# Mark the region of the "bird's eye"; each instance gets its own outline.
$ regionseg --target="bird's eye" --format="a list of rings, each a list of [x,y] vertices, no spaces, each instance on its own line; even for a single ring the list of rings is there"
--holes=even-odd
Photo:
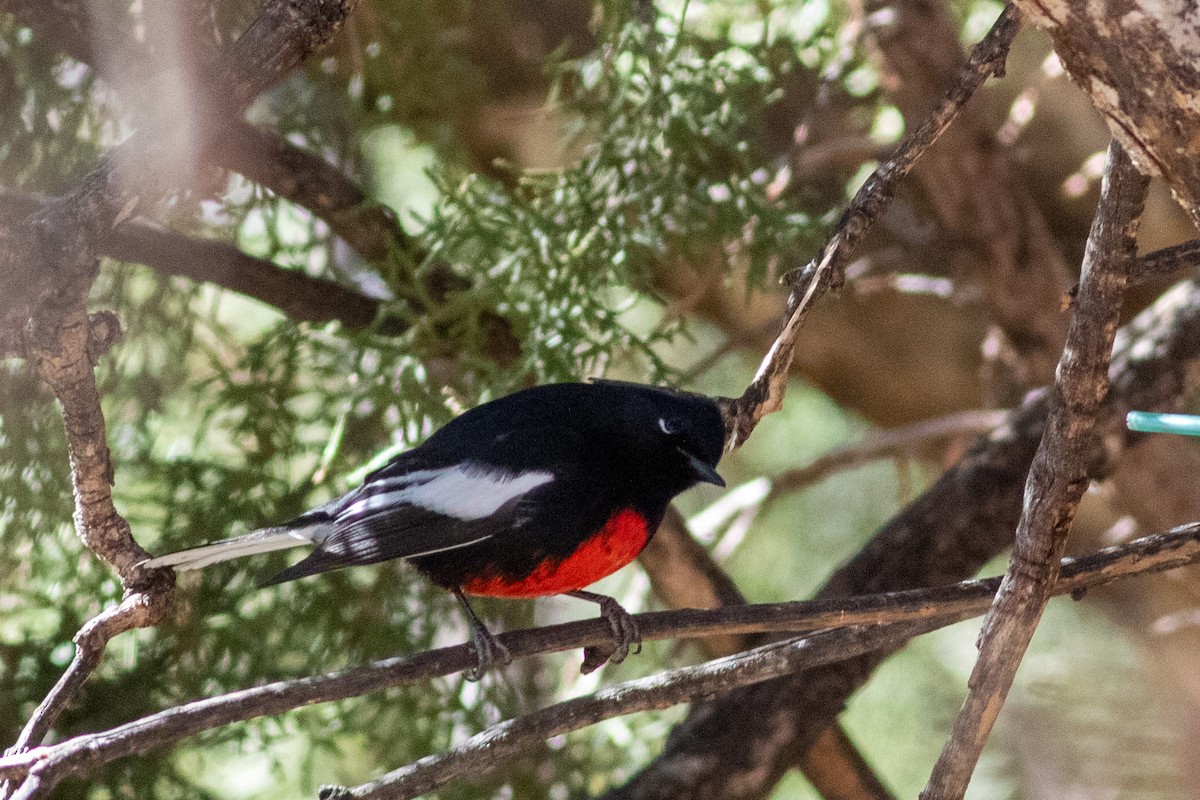
[[[673,417],[671,418],[660,418],[658,421],[658,426],[663,433],[668,436],[673,436],[679,434],[683,429],[683,422],[678,418]]]

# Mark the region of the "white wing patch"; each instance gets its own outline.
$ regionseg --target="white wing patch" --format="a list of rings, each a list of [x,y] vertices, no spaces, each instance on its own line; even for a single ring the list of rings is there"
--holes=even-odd
[[[536,471],[516,473],[467,464],[443,469],[421,470],[373,484],[374,493],[350,505],[338,515],[339,520],[348,517],[368,516],[390,506],[413,505],[447,516],[466,521],[482,519],[494,513],[508,502],[552,480],[554,476],[552,472]]]

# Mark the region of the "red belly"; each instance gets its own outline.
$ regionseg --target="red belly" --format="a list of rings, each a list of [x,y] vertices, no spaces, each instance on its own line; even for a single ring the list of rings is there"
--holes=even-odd
[[[649,538],[646,520],[633,509],[623,509],[610,517],[598,534],[590,538],[563,560],[549,559],[543,562],[528,576],[516,580],[494,575],[485,575],[474,578],[462,585],[461,590],[472,595],[518,598],[530,598],[564,593],[581,589],[625,566],[641,552]]]

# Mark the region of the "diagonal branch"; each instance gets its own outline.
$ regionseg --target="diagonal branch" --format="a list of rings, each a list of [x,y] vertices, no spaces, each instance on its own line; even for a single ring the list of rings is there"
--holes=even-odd
[[[1108,370],[1129,271],[1136,254],[1136,239],[1148,183],[1115,140],[1110,145],[1098,211],[1087,244],[1079,290],[1050,405],[1047,426],[1026,482],[1025,502],[1008,571],[981,633],[980,653],[970,679],[970,691],[922,797],[940,799],[962,797],[1053,588],[1069,531],[1101,445],[1098,430],[1108,389]]]
[[[414,263],[420,263],[425,255],[414,240],[406,234],[395,214],[390,208],[370,198],[363,189],[340,170],[322,158],[294,144],[276,132],[243,122],[231,127],[227,135],[217,143],[211,155],[216,162],[270,189],[278,195],[309,210],[321,219],[359,255],[368,262],[382,262],[395,252]]]
[[[1020,14],[1012,5],[1006,5],[990,31],[975,47],[941,104],[920,127],[904,137],[891,157],[877,168],[859,190],[818,255],[795,277],[788,301],[787,318],[752,382],[739,398],[725,402],[728,448],[733,449],[745,442],[762,417],[781,408],[798,335],[805,316],[819,297],[842,284],[845,268],[855,248],[889,205],[897,187],[927,150],[940,138],[975,92],[990,75],[1002,75],[1009,47],[1020,27]]]

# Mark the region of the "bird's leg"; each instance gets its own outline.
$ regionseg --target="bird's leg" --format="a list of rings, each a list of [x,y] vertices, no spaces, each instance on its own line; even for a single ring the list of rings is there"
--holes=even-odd
[[[641,634],[636,623],[631,616],[614,598],[596,593],[581,590],[567,593],[569,596],[596,603],[600,606],[601,615],[608,623],[613,635],[613,648],[610,652],[602,653],[598,651],[585,650],[585,658],[582,671],[588,673],[608,662],[621,663],[629,655],[632,646],[634,654],[640,653],[642,648]]]
[[[486,671],[495,667],[502,667],[511,662],[511,655],[508,649],[498,641],[474,611],[463,592],[457,588],[452,591],[465,612],[469,624],[471,643],[477,657],[477,665],[464,673],[468,681],[478,681]]]

